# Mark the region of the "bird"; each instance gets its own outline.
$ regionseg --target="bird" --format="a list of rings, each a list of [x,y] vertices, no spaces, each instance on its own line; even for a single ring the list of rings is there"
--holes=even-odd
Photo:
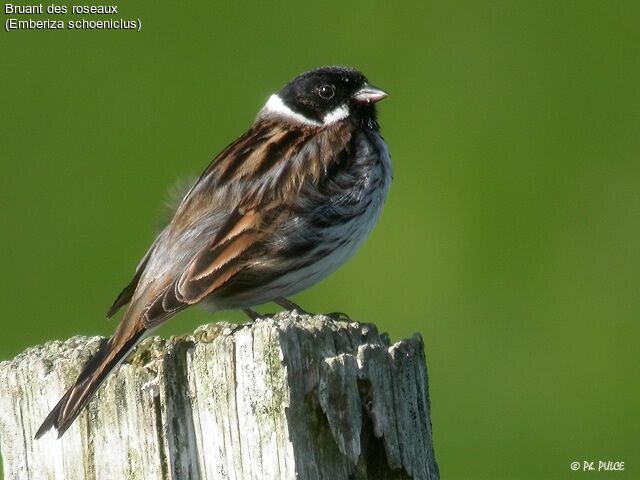
[[[375,104],[389,95],[385,91],[372,85],[360,71],[349,67],[327,66],[308,71],[295,77],[269,98],[248,130],[218,154],[182,199],[172,219],[159,234],[139,263],[132,280],[121,292],[106,313],[109,319],[124,307],[123,316],[114,333],[87,362],[77,379],[47,416],[35,435],[36,440],[54,427],[61,438],[111,371],[125,359],[138,343],[157,327],[189,306],[201,304],[212,311],[241,309],[252,319],[259,317],[253,307],[273,301],[288,310],[304,310],[287,298],[312,286],[332,273],[356,252],[377,222],[392,180],[391,158],[378,123]]]

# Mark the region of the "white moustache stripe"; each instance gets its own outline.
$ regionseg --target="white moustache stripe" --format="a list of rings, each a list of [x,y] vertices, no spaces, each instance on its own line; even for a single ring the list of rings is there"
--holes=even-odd
[[[326,125],[330,125],[344,119],[348,117],[350,112],[347,105],[341,105],[332,111],[326,114],[323,119],[323,123],[326,127]]]
[[[322,126],[322,124],[313,120],[309,119],[303,115],[295,112],[285,105],[281,98],[277,95],[273,93],[263,108],[263,112],[278,115],[299,123],[316,126]]]
[[[325,115],[322,123],[316,121],[308,118],[301,114],[295,112],[287,106],[277,94],[273,94],[262,109],[262,113],[277,115],[298,123],[314,126],[327,126],[347,118],[350,114],[348,106],[345,104],[341,105]]]

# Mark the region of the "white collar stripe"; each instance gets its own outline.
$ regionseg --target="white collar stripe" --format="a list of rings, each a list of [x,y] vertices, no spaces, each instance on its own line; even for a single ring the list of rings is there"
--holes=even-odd
[[[295,112],[285,105],[281,98],[277,95],[273,93],[261,111],[265,113],[275,114],[296,122],[308,125],[318,126],[322,126],[322,124],[306,117],[305,116]]]

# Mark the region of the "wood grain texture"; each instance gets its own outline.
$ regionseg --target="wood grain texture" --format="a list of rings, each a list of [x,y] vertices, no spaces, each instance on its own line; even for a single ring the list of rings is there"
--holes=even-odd
[[[283,313],[242,326],[220,323],[200,327],[193,335],[166,340],[156,337],[146,339],[101,388],[88,407],[59,441],[53,431],[34,442],[33,438],[38,425],[104,339],[79,337],[31,348],[9,362],[0,362],[0,442],[6,479],[221,479],[225,480],[268,479],[280,480],[433,479],[440,478],[433,451],[424,345],[419,334],[393,345],[371,325],[330,320],[326,317]]]

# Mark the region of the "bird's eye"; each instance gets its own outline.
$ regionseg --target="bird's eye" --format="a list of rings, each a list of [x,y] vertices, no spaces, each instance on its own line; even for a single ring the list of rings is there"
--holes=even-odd
[[[330,100],[334,97],[335,93],[335,88],[331,85],[322,85],[317,90],[318,94],[322,99],[326,100]]]

